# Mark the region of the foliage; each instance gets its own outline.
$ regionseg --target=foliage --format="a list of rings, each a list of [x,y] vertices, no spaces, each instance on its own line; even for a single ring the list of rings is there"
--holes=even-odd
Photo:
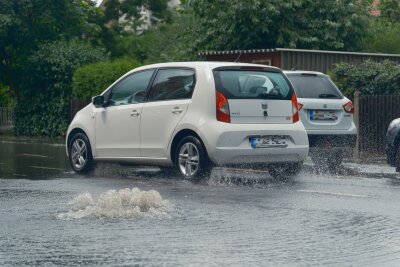
[[[371,20],[370,29],[366,36],[362,40],[362,44],[361,46],[363,51],[372,52],[389,53],[393,53],[400,54],[400,45],[399,47],[400,39],[400,0],[381,0],[379,6],[378,5],[381,15],[376,17]]]
[[[400,65],[392,61],[386,60],[379,63],[368,60],[364,62],[357,64],[341,63],[336,65],[332,72],[332,79],[345,95],[349,96],[353,96],[354,92],[358,90],[364,95],[375,95],[396,94],[400,94]]]
[[[11,96],[10,94],[10,90],[9,88],[5,86],[0,84],[0,107],[7,107],[14,106],[15,102]]]
[[[100,19],[100,23],[103,27],[102,32],[102,40],[104,45],[114,58],[130,55],[132,53],[125,54],[127,44],[131,49],[132,47],[125,41],[132,40],[134,45],[140,43],[142,38],[136,34],[144,32],[145,17],[141,14],[142,7],[150,11],[152,16],[150,21],[152,28],[156,28],[159,25],[165,22],[169,22],[171,17],[171,13],[168,7],[168,0],[127,0],[123,1],[115,0],[107,0],[105,4],[103,17]]]
[[[23,85],[20,84],[22,77],[20,73],[26,69],[26,63],[31,54],[33,54],[43,42],[64,39],[68,39],[85,36],[88,41],[97,37],[101,28],[95,24],[96,18],[99,14],[93,2],[88,0],[60,0],[56,1],[50,0],[2,0],[0,3],[0,83],[7,84],[12,91],[15,98],[20,97]]]
[[[38,50],[29,57],[26,63],[25,73],[21,74],[26,78],[23,82],[23,96],[17,104],[15,112],[15,130],[17,134],[26,135],[45,135],[54,136],[64,134],[67,127],[69,99],[71,98],[71,85],[73,73],[79,66],[107,59],[104,49],[95,48],[81,41],[74,40],[69,42],[63,41],[58,41],[44,44],[40,46]]]
[[[400,22],[400,0],[380,0],[379,8],[381,12],[381,18],[391,23],[396,23]]]
[[[363,51],[368,52],[387,53],[400,54],[400,22],[388,24],[376,21],[380,19],[378,17],[375,22],[371,24],[371,32],[362,39],[362,44],[361,46]]]
[[[76,70],[73,76],[72,89],[72,93],[74,98],[85,99],[89,99],[94,96],[99,95],[103,91],[115,81],[124,74],[130,70],[139,66],[138,62],[134,60],[124,59],[119,59],[112,61],[107,61],[90,64],[82,66]]]
[[[346,50],[356,49],[358,40],[366,31],[368,27],[370,0],[349,0],[327,1],[301,0],[276,0],[272,1],[252,0],[245,1],[239,0],[199,0],[195,1],[189,1],[184,11],[188,15],[193,16],[197,23],[186,33],[191,35],[192,42],[185,44],[191,46],[196,50],[204,49],[221,50],[281,47],[298,48]]]

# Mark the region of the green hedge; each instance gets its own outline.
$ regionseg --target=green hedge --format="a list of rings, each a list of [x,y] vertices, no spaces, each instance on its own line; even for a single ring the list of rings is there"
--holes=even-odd
[[[94,96],[99,94],[103,91],[116,80],[124,74],[129,71],[139,66],[139,64],[136,60],[122,59],[118,59],[118,60],[102,62],[95,63],[82,66],[76,70],[73,76],[72,83],[72,90],[74,98],[83,99],[87,100]]]
[[[359,91],[364,95],[375,95],[396,94],[400,94],[400,65],[392,61],[387,60],[380,62],[375,62],[368,60],[357,64],[341,63],[336,65],[331,74],[331,78],[346,96],[351,97],[353,96],[355,91]]]
[[[81,65],[106,60],[107,58],[105,51],[99,48],[95,48],[81,41],[76,40],[74,41],[60,41],[43,44],[29,59],[26,63],[26,73],[22,75],[27,78],[22,89],[23,95],[17,104],[15,110],[15,133],[19,135],[34,135],[57,136],[65,134],[69,121],[68,113],[71,96],[71,88],[72,76],[75,70]]]

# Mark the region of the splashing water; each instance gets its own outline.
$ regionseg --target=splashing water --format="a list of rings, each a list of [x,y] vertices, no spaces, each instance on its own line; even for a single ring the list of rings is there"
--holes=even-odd
[[[124,218],[147,217],[160,217],[167,214],[168,210],[170,209],[170,205],[167,200],[163,200],[159,192],[154,190],[142,191],[138,188],[115,190],[110,190],[103,193],[98,197],[97,201],[95,201],[89,192],[82,193],[77,196],[71,201],[69,203],[70,210],[66,213],[59,214],[57,217],[60,219],[72,219],[95,218]]]

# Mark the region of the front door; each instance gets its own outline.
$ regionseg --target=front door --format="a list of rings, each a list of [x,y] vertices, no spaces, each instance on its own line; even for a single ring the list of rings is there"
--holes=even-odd
[[[96,119],[95,133],[96,137],[96,158],[127,158],[140,156],[140,125],[143,102],[149,83],[155,70],[146,70],[129,75],[117,83],[112,89],[106,107],[102,108],[97,108],[95,113]]]
[[[147,102],[143,104],[141,126],[141,157],[165,158],[167,148],[176,127],[185,114],[190,103],[195,83],[195,73],[193,69],[177,68],[166,68],[158,71],[151,89],[149,95]]]

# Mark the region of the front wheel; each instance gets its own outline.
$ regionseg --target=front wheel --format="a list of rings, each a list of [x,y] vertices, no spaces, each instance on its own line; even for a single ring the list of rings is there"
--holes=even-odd
[[[175,165],[180,174],[187,179],[193,180],[209,176],[212,169],[212,165],[208,156],[206,150],[204,146],[197,137],[193,136],[186,136],[179,142],[175,151],[174,160]]]
[[[81,133],[76,133],[72,138],[69,144],[69,161],[72,168],[76,173],[86,173],[90,171],[93,167],[93,159],[89,140],[88,140],[87,136]]]
[[[295,163],[288,163],[276,164],[269,166],[268,170],[270,175],[275,179],[280,179],[285,180],[290,179],[298,175],[301,170],[303,162],[297,162]]]

